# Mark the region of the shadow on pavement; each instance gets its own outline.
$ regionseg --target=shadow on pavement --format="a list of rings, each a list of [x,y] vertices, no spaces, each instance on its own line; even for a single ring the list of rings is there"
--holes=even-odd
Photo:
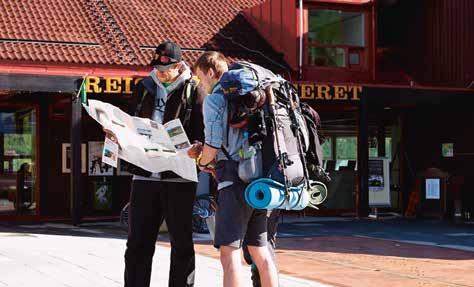
[[[77,226],[61,223],[37,223],[39,222],[29,223],[24,222],[6,223],[0,223],[0,235],[15,236],[30,236],[36,234],[67,236],[102,238],[127,239],[127,228],[117,222],[85,223]]]

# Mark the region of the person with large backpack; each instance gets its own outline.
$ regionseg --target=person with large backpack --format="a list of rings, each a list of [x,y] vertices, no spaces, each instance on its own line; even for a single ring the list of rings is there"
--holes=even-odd
[[[236,198],[244,196],[240,203],[245,202],[251,207],[250,211],[260,214],[268,208],[273,208],[268,213],[267,228],[270,254],[274,255],[275,238],[278,221],[279,209],[301,210],[307,206],[315,207],[325,199],[321,194],[327,193],[325,185],[317,180],[313,172],[308,171],[307,164],[314,170],[321,171],[322,155],[318,131],[320,122],[317,113],[309,107],[300,104],[296,89],[287,80],[260,66],[246,62],[235,62],[222,76],[216,77],[213,71],[213,61],[206,60],[207,55],[203,55],[195,65],[196,73],[213,93],[206,101],[204,111],[206,141],[204,147],[195,145],[195,149],[203,152],[199,155],[194,151],[199,166],[204,170],[213,171],[213,166],[218,168],[214,171],[223,191],[229,185],[232,192],[219,192],[218,196],[234,193]],[[252,265],[252,278],[254,286],[260,286],[258,262],[245,247],[252,245],[244,243],[244,253],[246,261]],[[222,216],[217,215],[215,245],[219,245],[219,228],[227,223],[223,218],[232,210],[228,207]],[[218,209],[230,204],[218,199]],[[239,225],[245,222],[249,215],[242,220],[237,216]]]
[[[224,272],[224,287],[231,287],[242,286],[240,252],[243,245],[248,246],[249,252],[259,271],[263,287],[278,287],[277,271],[267,247],[267,211],[263,209],[254,209],[246,203],[244,196],[244,190],[247,184],[239,176],[238,165],[240,158],[239,152],[244,146],[247,136],[239,126],[232,123],[232,118],[235,114],[231,110],[231,105],[224,93],[222,86],[222,78],[227,72],[227,64],[225,59],[222,55],[215,52],[206,52],[195,63],[195,74],[200,78],[200,83],[210,94],[205,99],[203,109],[205,142],[203,146],[196,144],[190,151],[199,151],[190,157],[196,157],[197,164],[200,169],[214,174],[218,183],[218,189],[214,245],[219,248],[221,262]],[[224,68],[220,69],[214,68],[219,66]]]
[[[194,286],[195,268],[195,255],[192,234],[192,220],[193,206],[195,199],[196,183],[190,182],[171,172],[165,172],[158,174],[153,174],[134,165],[127,164],[128,170],[134,174],[132,184],[128,214],[128,233],[127,248],[125,254],[125,287],[145,287],[150,286],[151,269],[157,236],[161,224],[165,219],[170,236],[171,250],[169,280],[169,286],[183,287],[188,286]],[[160,44],[156,49],[151,65],[153,69],[149,76],[140,81],[134,91],[130,113],[135,116],[151,119],[159,123],[165,123],[176,118],[180,119],[187,135],[191,142],[203,140],[202,102],[197,91],[197,84],[192,78],[190,69],[182,60],[181,48],[173,42],[167,41]],[[107,137],[114,137],[109,133]]]

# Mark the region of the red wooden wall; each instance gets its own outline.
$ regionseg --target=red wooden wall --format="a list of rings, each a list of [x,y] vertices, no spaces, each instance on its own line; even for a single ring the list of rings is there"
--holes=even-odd
[[[409,24],[406,28],[407,37],[402,44],[407,66],[412,72],[416,80],[421,84],[466,87],[474,80],[474,0],[421,0],[419,1],[402,1],[404,13]]]
[[[298,1],[280,0],[268,0],[258,6],[253,7],[245,11],[245,15],[249,22],[256,27],[259,32],[272,46],[275,50],[284,54],[284,58],[293,70],[298,70],[298,41],[299,37],[298,24],[298,12],[297,5]]]

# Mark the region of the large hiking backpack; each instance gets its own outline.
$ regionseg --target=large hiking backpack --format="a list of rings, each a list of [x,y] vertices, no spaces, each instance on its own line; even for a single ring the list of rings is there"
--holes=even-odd
[[[256,154],[252,163],[242,169],[248,171],[261,163],[261,173],[257,172],[246,179],[241,177],[245,181],[249,182],[257,178],[264,177],[272,179],[289,187],[301,184],[307,176],[304,156],[305,150],[309,145],[308,132],[299,105],[299,99],[296,91],[292,85],[280,76],[260,66],[246,62],[237,62],[230,66],[228,72],[224,73],[220,81],[224,96],[228,101],[230,126],[236,128],[242,128],[246,139],[240,154],[241,159],[251,158]]]
[[[251,183],[246,187],[244,194],[247,203],[254,208],[261,209],[269,209],[278,208],[294,210],[301,210],[308,206],[315,208],[325,200],[327,195],[327,188],[323,182],[311,180],[306,161],[310,159],[311,165],[317,167],[318,174],[325,174],[321,167],[322,159],[321,139],[317,131],[320,123],[318,114],[305,104],[301,105],[296,89],[288,81],[266,69],[254,64],[246,62],[239,62],[232,65],[227,72],[223,74],[220,83],[229,108],[228,114],[229,122],[228,126],[244,129],[245,141],[240,153],[239,176],[243,181]],[[241,176],[241,169],[246,176]]]

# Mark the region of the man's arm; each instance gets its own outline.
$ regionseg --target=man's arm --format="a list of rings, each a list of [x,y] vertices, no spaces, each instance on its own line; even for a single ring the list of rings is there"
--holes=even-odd
[[[219,150],[219,149],[214,148],[206,144],[204,144],[201,155],[197,158],[199,159],[197,163],[199,167],[200,166],[205,166],[214,161],[215,158]]]
[[[188,155],[192,158],[196,159],[197,164],[201,170],[213,173],[216,156],[223,142],[223,130],[224,122],[223,120],[224,112],[226,108],[225,101],[221,94],[211,94],[205,98],[203,105],[204,133],[205,135],[205,144],[199,143],[195,143],[192,148],[188,151]]]
[[[224,114],[227,108],[227,104],[222,94],[218,93],[213,93],[205,98],[203,106],[204,132],[205,140],[205,144],[210,147],[216,150],[220,149],[223,145],[225,124],[224,119]]]

